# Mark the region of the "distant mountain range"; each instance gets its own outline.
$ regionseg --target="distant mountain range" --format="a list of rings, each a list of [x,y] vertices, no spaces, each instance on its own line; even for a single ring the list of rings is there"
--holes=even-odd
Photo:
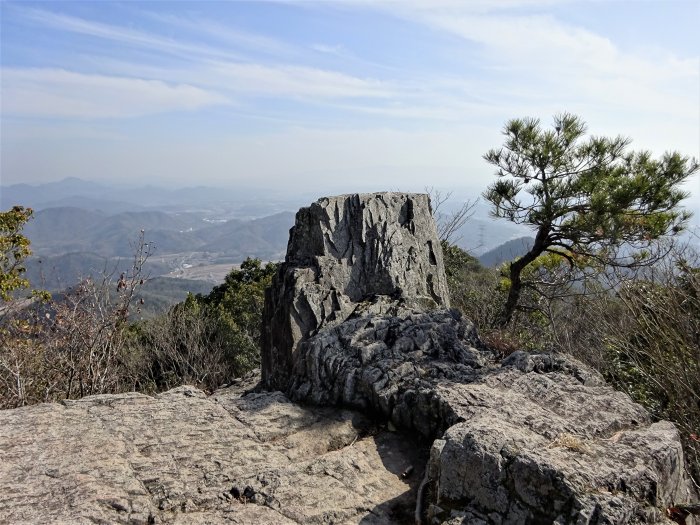
[[[283,211],[294,210],[304,204],[309,197],[302,195],[291,195],[270,189],[237,188],[233,189],[200,186],[174,189],[149,185],[138,187],[122,187],[92,182],[77,178],[67,178],[60,181],[33,185],[27,184],[17,184],[6,186],[0,186],[0,209],[8,209],[15,205],[20,205],[38,210],[57,207],[77,207],[87,210],[97,210],[109,214],[138,210],[191,211],[207,214],[226,213],[228,218],[255,218]]]
[[[128,271],[133,263],[134,245],[142,228],[146,239],[153,247],[152,255],[144,264],[144,275],[152,277],[163,276],[187,268],[214,265],[231,267],[248,257],[256,257],[266,261],[283,259],[289,230],[294,221],[294,213],[284,212],[260,219],[245,221],[235,220],[212,224],[193,214],[169,214],[162,212],[125,212],[113,215],[76,208],[50,208],[37,212],[25,229],[25,233],[31,241],[34,254],[26,263],[27,277],[34,287],[57,292],[73,285],[80,280],[89,277],[100,279],[104,276],[116,277],[122,272]],[[165,308],[184,298],[182,279],[165,279],[156,295],[149,291],[155,285],[151,284],[143,292],[157,297],[149,297],[149,316],[159,310],[158,306]],[[189,286],[188,291],[205,294],[216,283],[207,277],[195,287]]]
[[[31,242],[34,255],[27,262],[27,276],[34,287],[59,293],[85,277],[100,278],[105,275],[117,276],[131,267],[134,246],[142,229],[154,252],[143,268],[149,279],[141,293],[145,300],[142,316],[147,317],[163,311],[185,297],[187,293],[207,293],[236,264],[248,257],[256,257],[266,261],[280,260],[284,257],[295,210],[316,200],[322,195],[281,195],[269,190],[228,190],[204,187],[173,189],[146,186],[139,188],[120,188],[73,178],[47,184],[0,186],[0,209],[5,210],[14,205],[33,207],[36,213],[23,230]],[[525,253],[532,245],[531,230],[504,220],[489,218],[489,203],[480,202],[473,208],[474,214],[450,240],[473,255],[485,266],[496,267]],[[448,214],[462,206],[458,199],[444,202],[440,212]],[[692,242],[700,238],[699,226],[694,226],[695,234],[685,236]]]
[[[71,207],[57,207],[38,211],[24,229],[25,235],[31,240],[34,253],[41,256],[55,256],[67,253],[84,252],[104,257],[127,257],[133,254],[133,244],[143,229],[146,241],[155,245],[155,254],[159,256],[176,253],[207,252],[231,259],[242,259],[248,256],[271,260],[282,258],[286,249],[289,228],[294,224],[294,213],[282,212],[265,218],[250,220],[231,220],[218,223],[208,222],[196,214],[153,211],[122,212],[112,215],[101,212]]]
[[[57,291],[74,284],[81,278],[121,272],[129,267],[134,250],[133,246],[141,231],[154,249],[145,269],[150,276],[208,276],[206,286],[212,286],[212,279],[219,279],[226,266],[239,263],[247,257],[257,257],[263,260],[280,260],[284,257],[290,228],[294,221],[294,210],[315,200],[322,195],[279,195],[273,191],[231,190],[203,187],[171,189],[146,186],[139,188],[120,188],[70,177],[61,181],[38,185],[20,184],[0,187],[0,203],[3,210],[17,204],[35,208],[34,216],[24,229],[35,255],[27,262],[28,277],[35,286]],[[476,213],[451,240],[475,255],[525,234],[526,230],[513,224],[488,218],[488,206],[481,202],[475,209]],[[484,254],[486,264],[495,264],[492,259],[513,258],[510,247],[502,255]],[[447,201],[443,210],[448,213],[460,203]],[[171,281],[163,281],[168,285],[177,288]]]

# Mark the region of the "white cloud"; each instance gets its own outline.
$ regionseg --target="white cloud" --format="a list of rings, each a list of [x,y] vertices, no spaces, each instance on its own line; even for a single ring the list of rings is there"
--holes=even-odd
[[[128,44],[138,47],[156,50],[180,56],[184,53],[191,55],[206,56],[222,58],[231,58],[236,57],[235,53],[209,46],[180,41],[137,30],[94,21],[35,8],[27,8],[20,11],[25,18],[45,26],[60,30]]]
[[[312,44],[311,49],[321,53],[333,55],[338,56],[344,56],[347,54],[343,47],[339,44],[333,45],[319,43],[317,44]]]
[[[335,0],[332,4],[377,9],[396,13],[415,12],[452,12],[459,13],[472,12],[476,13],[525,8],[559,5],[575,0]],[[296,0],[291,0],[291,3],[304,4]]]
[[[242,59],[241,55],[230,52],[229,47],[198,44],[184,40],[174,40],[155,34],[34,8],[18,10],[27,19],[48,27],[123,43],[146,49],[188,57],[187,67],[154,67],[147,64],[103,57],[82,57],[90,67],[110,76],[117,74],[155,78],[168,82],[213,88],[220,92],[228,91],[250,95],[283,96],[299,99],[370,97],[386,98],[395,95],[396,91],[386,83],[372,78],[360,78],[340,72],[310,66],[285,63],[263,63]],[[247,48],[281,55],[298,54],[301,50],[282,41],[253,33],[232,29],[210,20],[188,20],[177,16],[152,13],[145,14],[161,23],[196,31],[204,37],[222,42],[236,43]]]
[[[439,30],[459,36],[482,47],[481,63],[513,81],[513,91],[533,101],[557,98],[562,102],[585,102],[604,107],[687,116],[689,112],[696,115],[698,106],[697,91],[687,89],[689,85],[700,85],[699,58],[678,58],[669,53],[658,53],[651,57],[631,52],[623,52],[609,39],[586,29],[566,24],[549,15],[474,14],[467,12],[454,12],[447,15],[439,11],[424,8],[413,14],[414,20]]]
[[[296,46],[281,40],[264,35],[243,30],[208,19],[199,17],[187,18],[170,14],[158,13],[148,11],[143,13],[150,18],[164,24],[202,34],[219,41],[249,49],[254,51],[280,55],[296,54],[300,51]]]
[[[231,90],[268,95],[281,95],[308,98],[320,97],[325,98],[373,97],[385,98],[395,94],[394,90],[387,84],[377,80],[360,78],[338,72],[303,66],[287,65],[267,65],[251,63],[217,62],[208,66],[211,72],[220,77],[219,82],[226,82]]]
[[[40,68],[2,68],[2,114],[17,116],[73,118],[101,118],[130,117],[174,111],[193,110],[207,106],[231,103],[228,99],[218,94],[185,84],[170,85],[161,81],[100,75],[91,75],[73,72],[62,69]]]
[[[189,67],[159,67],[103,57],[86,57],[80,62],[80,66],[107,73],[116,74],[120,76],[156,78],[168,83],[187,84],[222,93],[229,93],[239,99],[246,97],[278,97],[297,100],[317,101],[322,100],[362,98],[383,100],[409,94],[411,89],[401,88],[392,83],[370,78],[361,78],[334,71],[317,68],[284,64],[269,64],[223,61],[202,61]]]

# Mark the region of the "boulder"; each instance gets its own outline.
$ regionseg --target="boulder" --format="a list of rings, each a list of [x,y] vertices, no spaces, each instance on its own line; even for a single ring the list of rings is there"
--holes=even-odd
[[[684,455],[677,429],[669,422],[652,422],[646,410],[626,395],[609,387],[598,374],[568,356],[517,352],[501,363],[481,347],[473,326],[451,310],[427,311],[402,312],[399,316],[357,313],[340,325],[320,331],[302,344],[290,397],[299,401],[354,408],[388,421],[394,427],[428,443],[431,450],[424,483],[417,502],[418,516],[428,524],[464,523],[491,524],[596,524],[667,523],[666,508],[698,499],[684,469]]]
[[[379,296],[385,299],[382,304],[385,309],[389,304],[424,308],[450,305],[440,243],[432,216],[428,194],[383,193],[356,194],[322,198],[308,207],[300,209],[290,233],[287,255],[266,295],[263,318],[262,357],[262,380],[268,388],[286,389],[292,376],[296,353],[301,342],[322,328],[340,324],[360,305]]]
[[[342,324],[323,330],[301,344],[289,395],[292,399],[322,405],[353,407],[391,422],[394,426],[417,432],[425,439],[433,439],[459,420],[457,414],[437,396],[436,386],[445,383],[466,382],[479,378],[479,370],[492,357],[490,353],[477,349],[480,344],[474,326],[460,316],[458,312],[443,309],[428,311],[401,309],[390,314],[380,315],[370,308],[364,312],[357,312]]]

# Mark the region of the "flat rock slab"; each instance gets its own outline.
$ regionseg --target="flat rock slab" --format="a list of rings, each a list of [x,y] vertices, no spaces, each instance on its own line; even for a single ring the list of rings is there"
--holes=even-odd
[[[298,523],[404,523],[412,519],[417,487],[426,459],[412,442],[377,427],[357,412],[296,406],[279,392],[246,394],[242,384],[207,395],[193,387],[181,387],[153,397],[135,393],[95,396],[59,404],[45,404],[0,412],[0,523],[189,523],[293,524]],[[413,475],[401,476],[411,466]]]

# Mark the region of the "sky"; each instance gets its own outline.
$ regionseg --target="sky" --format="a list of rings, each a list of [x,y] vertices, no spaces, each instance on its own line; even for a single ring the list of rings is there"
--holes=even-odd
[[[34,2],[1,0],[0,163],[2,184],[47,182],[69,177],[127,184],[209,185],[329,193],[383,190],[418,190],[428,186],[479,194],[495,176],[481,155],[503,143],[502,126],[511,117],[536,117],[549,126],[553,115],[565,111],[581,115],[594,135],[624,135],[633,139],[632,149],[648,149],[657,155],[672,149],[700,159],[700,0],[408,0],[400,1],[362,0],[223,2],[142,2],[130,1]],[[686,186],[700,203],[700,178],[697,174]]]

